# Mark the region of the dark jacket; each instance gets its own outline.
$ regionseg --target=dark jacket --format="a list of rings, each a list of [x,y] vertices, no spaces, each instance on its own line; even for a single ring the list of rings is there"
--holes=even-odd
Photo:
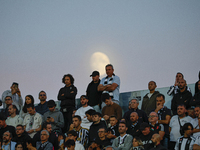
[[[186,109],[190,107],[190,105],[189,105],[192,98],[192,96],[191,92],[188,91],[186,87],[185,90],[182,92],[181,93],[179,89],[178,92],[178,93],[174,95],[173,100],[172,98],[171,109],[173,113],[173,115],[177,115],[177,106],[181,104],[184,104],[186,107]]]
[[[165,147],[160,144],[158,145],[157,145],[150,149],[151,150],[167,150]]]
[[[134,125],[130,124],[128,128],[127,133],[133,136],[133,137],[137,136],[138,137],[142,134],[140,130],[140,124],[142,123],[138,122]]]
[[[71,107],[71,106],[75,107],[75,98],[77,93],[77,89],[74,85],[70,85],[69,87],[64,86],[64,87],[60,89],[57,97],[59,101],[60,99],[61,103],[61,105],[60,103],[61,108]],[[64,94],[63,96],[61,95]]]
[[[35,108],[36,112],[40,113],[42,116],[45,112],[49,111],[47,104],[49,102],[45,102],[44,104],[39,103]]]
[[[147,115],[149,115],[149,113],[150,113],[152,109],[156,109],[156,96],[160,93],[157,91],[155,91],[150,98],[150,100],[148,96],[149,93],[146,94],[143,98],[141,110],[142,108],[143,112],[144,110]]]
[[[17,136],[13,138],[13,141],[18,143],[22,143],[23,149],[24,150],[28,150],[27,147],[26,143],[32,143],[31,139],[32,140],[31,138],[25,130],[20,137],[17,137]]]
[[[190,102],[190,106],[195,106],[200,105],[200,90],[199,92],[195,94],[193,98],[192,98]]]

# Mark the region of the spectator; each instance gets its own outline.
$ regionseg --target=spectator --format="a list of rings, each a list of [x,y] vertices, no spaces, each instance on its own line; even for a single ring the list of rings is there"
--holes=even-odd
[[[72,130],[70,131],[68,131],[67,136],[65,140],[67,142],[69,140],[74,140],[75,144],[75,146],[74,150],[84,150],[84,149],[83,145],[78,142],[77,139],[78,136],[76,131]],[[66,150],[68,150],[67,146],[65,149]]]
[[[41,133],[41,138],[40,136],[41,141],[37,142],[36,145],[36,149],[39,150],[41,147],[42,149],[43,150],[52,150],[53,148],[52,142],[51,144],[48,140],[49,136],[49,134],[47,130],[42,130]]]
[[[193,150],[199,150],[200,148],[200,136],[198,136],[195,141],[194,145],[193,146]]]
[[[97,112],[96,111],[92,109],[89,110],[85,112],[87,119],[91,122],[93,122],[93,114]]]
[[[87,143],[88,139],[89,130],[85,128],[84,129],[81,125],[81,117],[77,115],[76,114],[73,118],[73,124],[69,127],[71,127],[70,130],[72,130],[76,131],[78,135],[77,136],[77,141],[83,145],[85,147]]]
[[[48,132],[49,134],[48,141],[53,144],[55,150],[58,150],[58,144],[59,146],[58,142],[58,139],[55,133],[53,132],[52,131],[52,127],[51,123],[47,122],[46,121],[43,125],[43,130],[49,131]],[[38,141],[40,141],[41,133],[39,130],[34,136],[33,139],[32,143],[34,147],[35,147]]]
[[[191,123],[193,126],[193,135],[196,139],[199,135],[200,137],[200,113],[199,111],[197,118],[193,119],[191,122]],[[196,113],[196,115],[197,115],[197,114]]]
[[[23,147],[23,145],[21,143],[17,143],[15,146],[15,150],[25,150]]]
[[[60,111],[55,108],[56,106],[56,104],[54,100],[49,100],[47,103],[47,104],[49,111],[48,110],[45,114],[44,112],[44,116],[43,116],[45,121],[47,122],[51,122],[52,129],[52,133],[53,132],[57,134],[63,131],[61,130],[64,126],[64,119],[63,115]]]
[[[21,143],[23,148],[23,150],[28,150],[26,146],[26,143],[31,143],[32,141],[30,140],[32,140],[28,134],[27,131],[26,133],[22,125],[17,125],[16,128],[16,133],[17,137],[16,135],[13,139],[13,141],[17,143]]]
[[[24,118],[28,113],[27,110],[27,105],[30,104],[34,105],[34,99],[32,95],[27,95],[25,98],[25,102],[23,107],[20,112],[20,116],[23,120]]]
[[[111,140],[107,138],[106,135],[107,133],[105,128],[100,128],[98,131],[98,136],[94,142],[95,143],[97,143],[94,145],[99,145],[100,149],[105,149],[105,147],[110,146],[113,144],[109,141]]]
[[[112,146],[113,147],[115,148],[113,149],[120,150],[128,150],[132,147],[132,143],[133,137],[130,135],[126,133],[127,129],[128,129],[125,122],[120,122],[119,125],[119,130],[120,136],[118,136],[118,137],[114,139]]]
[[[101,114],[97,112],[96,111],[93,115],[93,122],[91,126],[90,126],[88,138],[88,144],[89,146],[92,142],[96,141],[95,140],[98,136],[98,131],[100,128],[104,128],[107,129],[107,127],[105,123],[103,122],[105,121],[101,121]]]
[[[182,79],[184,79],[184,77],[182,73],[179,72],[176,74],[175,83],[172,87],[171,85],[170,88],[167,93],[168,95],[173,97],[174,95],[178,93],[178,90],[180,90],[179,87],[179,81]],[[191,91],[189,87],[185,88],[190,92]]]
[[[3,140],[2,147],[1,146],[2,150],[14,150],[15,148],[16,142],[14,142],[10,139],[12,139],[12,135],[9,131],[5,131],[7,132],[4,132],[3,136]]]
[[[17,107],[15,105],[11,105],[8,107],[8,111],[10,115],[6,120],[6,124],[12,126],[16,127],[18,125],[23,123],[23,119],[18,115],[16,115]]]
[[[161,142],[161,136],[158,134],[154,134],[151,139],[152,143],[153,141],[154,147],[149,150],[167,150],[167,148],[165,148],[165,147],[161,145],[160,140]]]
[[[196,85],[199,91],[197,92],[196,92],[194,96],[190,102],[190,106],[193,106],[200,105],[200,80],[199,80]]]
[[[140,123],[141,124],[138,120],[139,120],[139,116],[138,116],[137,112],[132,112],[130,115],[130,119],[131,123],[129,127],[128,128],[127,133],[133,136],[133,137],[137,136],[138,137],[141,133],[140,129],[139,131],[140,127]]]
[[[13,104],[16,105],[18,110],[20,110],[23,104],[23,100],[21,96],[21,93],[19,89],[19,84],[15,82],[13,82],[10,88],[12,90],[7,90],[3,92],[2,96],[3,108],[6,108],[5,102],[5,98],[8,96],[12,96],[11,97],[13,101]]]
[[[119,126],[118,125],[118,121],[116,116],[110,116],[110,125],[111,125],[108,129],[108,131],[107,138],[111,139],[111,141],[112,143],[114,139],[120,135],[118,130]]]
[[[129,150],[144,150],[143,144],[140,138],[138,137],[134,137],[133,140],[132,145],[133,143],[133,147]]]
[[[142,108],[141,108],[144,112],[145,110],[145,112],[148,116],[149,114],[150,113],[152,109],[156,109],[156,97],[159,93],[160,92],[156,91],[155,90],[157,86],[155,81],[150,81],[148,84],[148,88],[150,92],[151,93],[147,93],[143,98],[142,104]]]
[[[70,139],[66,141],[65,146],[67,150],[75,150],[75,141],[74,140],[70,140]]]
[[[115,115],[119,121],[122,117],[122,108],[117,104],[112,101],[111,96],[107,93],[103,93],[101,99],[101,100],[107,105],[103,107],[102,112],[103,117],[107,122],[108,124],[110,116]]]
[[[181,104],[184,104],[186,107],[186,109],[189,108],[189,104],[192,97],[191,91],[190,93],[187,89],[186,82],[184,79],[180,79],[179,82],[179,86],[178,84],[179,90],[178,89],[177,94],[175,94],[172,100],[171,107],[171,109],[173,113],[173,115],[177,115],[177,106]]]
[[[132,98],[134,99],[130,100],[130,110],[129,110],[126,112],[125,113],[123,118],[125,119],[128,124],[131,124],[130,119],[130,114],[133,112],[137,112],[139,118],[138,119],[140,123],[144,122],[148,122],[148,119],[146,113],[142,110],[141,110],[138,108],[139,104],[139,100],[136,98]]]
[[[200,92],[199,84],[200,78],[200,70],[198,75],[199,79],[195,84],[195,94],[199,92]]]
[[[172,150],[174,149],[177,139],[181,136],[182,133],[180,132],[182,127],[184,124],[192,121],[192,118],[188,116],[186,116],[186,111],[187,113],[186,107],[182,104],[177,107],[177,113],[178,115],[173,116],[170,121],[169,127],[170,137],[169,149]]]
[[[188,116],[189,116],[194,119],[195,117],[194,109],[195,108],[191,107],[187,109],[187,112]]]
[[[141,140],[144,146],[144,148],[145,150],[149,150],[149,149],[153,148],[153,144],[151,140],[152,136],[154,133],[155,132],[150,130],[150,125],[147,123],[145,122],[140,125],[140,130],[142,133],[139,137]]]
[[[165,134],[164,130],[164,126],[163,125],[158,123],[158,116],[156,112],[151,112],[149,116],[149,119],[150,129],[156,133],[158,133],[160,135],[161,139],[162,141]]]
[[[3,113],[5,113],[3,114],[7,117],[6,118],[10,115],[8,111],[8,107],[13,104],[13,101],[11,96],[6,96],[5,99],[6,108],[1,111]],[[18,113],[18,110],[17,111]]]
[[[86,91],[86,96],[87,94],[88,100],[89,100],[88,105],[93,107],[95,111],[100,112],[102,111],[100,109],[101,105],[101,96],[102,92],[97,90],[98,86],[99,85],[101,80],[99,79],[100,75],[99,77],[99,72],[97,71],[93,71],[91,75],[89,76],[92,77],[92,80],[89,84]]]
[[[119,94],[120,82],[120,78],[114,74],[114,70],[113,65],[109,64],[107,66],[106,64],[106,68],[105,66],[107,76],[102,79],[98,87],[98,91],[103,91],[103,93],[109,93],[109,94],[111,97],[113,102],[119,104]]]
[[[193,144],[194,146],[195,139],[192,135],[192,133],[193,127],[191,123],[185,123],[182,128],[182,130],[184,134],[184,135],[179,138],[178,139],[175,146],[175,150],[192,150],[193,148]]]
[[[40,91],[39,94],[39,98],[40,102],[35,108],[36,112],[41,113],[39,114],[44,115],[44,113],[48,111],[49,109],[48,108],[46,98],[47,100],[47,96],[45,91]]]
[[[29,114],[25,116],[24,120],[23,121],[23,125],[25,129],[25,130],[29,135],[32,139],[33,137],[37,132],[41,130],[42,126],[41,128],[42,122],[42,116],[38,113],[35,111],[35,109],[34,105],[30,104],[28,104],[27,107],[27,111]]]
[[[70,125],[72,122],[72,114],[75,108],[75,99],[77,92],[77,88],[73,85],[74,83],[74,79],[72,75],[70,74],[66,74],[68,75],[64,75],[62,79],[62,83],[66,84],[65,85],[64,87],[60,89],[57,97],[61,102],[60,106],[61,108],[61,112],[63,113],[65,125],[65,128],[63,128],[63,133],[67,132],[69,129]]]
[[[169,109],[165,106],[164,107],[165,101],[165,96],[162,94],[158,94],[156,98],[156,109],[154,110],[158,115],[158,122],[159,124],[163,124],[164,126],[164,130],[165,134],[163,140],[163,146],[166,148],[168,148],[169,136],[169,125],[171,118],[171,110]]]
[[[14,138],[16,135],[15,128],[12,126],[7,125],[5,121],[6,119],[5,115],[1,113],[0,114],[0,136],[1,136],[5,133],[3,132],[9,131],[12,135]]]
[[[81,118],[81,122],[82,120],[81,125],[82,127],[88,129],[88,131],[92,123],[87,119],[85,112],[89,110],[90,109],[94,109],[90,106],[88,106],[88,97],[86,95],[82,95],[80,98],[80,100],[82,107],[81,107],[76,111],[75,115],[79,115]]]

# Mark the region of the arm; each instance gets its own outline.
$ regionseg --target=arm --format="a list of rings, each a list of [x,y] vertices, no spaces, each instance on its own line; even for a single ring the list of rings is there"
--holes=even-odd
[[[122,117],[122,109],[119,105],[116,110],[116,115],[118,120],[120,120]]]
[[[165,132],[163,131],[159,131],[159,135],[161,136],[161,139],[162,141],[165,134]]]
[[[171,132],[171,127],[169,127],[169,132]]]
[[[199,150],[200,148],[200,146],[196,144],[193,145],[193,150]]]
[[[166,119],[164,120],[158,120],[158,123],[163,124],[169,124],[171,117],[170,115],[166,115]]]
[[[55,119],[51,117],[50,119],[52,123],[53,124],[60,128],[63,128],[64,126],[64,118],[62,113],[59,113],[58,120],[53,120]]]
[[[132,146],[132,142],[133,138],[130,134],[125,140],[124,142],[124,146],[120,146],[121,149],[124,150],[129,150]]]

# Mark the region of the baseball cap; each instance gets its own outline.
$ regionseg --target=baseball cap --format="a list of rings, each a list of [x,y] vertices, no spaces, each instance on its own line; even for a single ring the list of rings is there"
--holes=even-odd
[[[97,75],[99,75],[99,72],[97,71],[93,71],[91,75],[89,76],[92,77],[90,76],[95,77]]]
[[[83,98],[87,99],[89,98],[85,95],[81,95],[80,99]]]

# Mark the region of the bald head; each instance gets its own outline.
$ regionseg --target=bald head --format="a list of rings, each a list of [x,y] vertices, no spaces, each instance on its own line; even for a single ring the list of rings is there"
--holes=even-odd
[[[161,140],[161,136],[158,134],[153,134],[152,138],[151,139],[154,144],[154,145],[158,145],[159,144]]]
[[[130,120],[132,123],[136,123],[137,122],[139,117],[138,116],[137,112],[132,112],[130,115]]]

